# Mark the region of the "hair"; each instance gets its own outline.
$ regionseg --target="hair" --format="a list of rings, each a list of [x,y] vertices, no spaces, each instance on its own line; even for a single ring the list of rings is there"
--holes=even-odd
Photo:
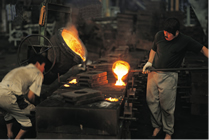
[[[49,69],[51,67],[52,63],[45,57],[41,54],[31,54],[31,55],[28,60],[28,63],[36,64],[36,62],[39,62],[40,64],[45,63],[45,69]]]
[[[173,17],[171,18],[166,19],[163,25],[163,30],[167,31],[168,32],[173,34],[174,35],[175,35],[177,30],[180,30],[180,23],[178,19]]]
[[[29,63],[31,63],[36,64],[34,63],[39,62],[40,64],[45,63],[46,63],[47,60],[46,59],[43,55],[39,54],[33,54],[29,57],[28,62]]]

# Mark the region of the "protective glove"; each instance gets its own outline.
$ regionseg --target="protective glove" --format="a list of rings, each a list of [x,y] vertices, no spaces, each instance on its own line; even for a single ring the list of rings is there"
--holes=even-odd
[[[144,65],[142,73],[145,73],[146,69],[150,67],[152,67],[152,63],[150,62],[148,62]]]

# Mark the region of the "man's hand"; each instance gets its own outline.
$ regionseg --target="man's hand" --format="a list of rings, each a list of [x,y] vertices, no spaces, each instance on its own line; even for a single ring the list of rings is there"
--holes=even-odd
[[[142,73],[145,74],[149,73],[150,71],[145,69],[148,69],[146,68],[152,67],[152,63],[150,62],[148,62],[144,65]]]
[[[204,45],[201,50],[201,54],[202,52],[208,59],[208,47],[207,49]]]

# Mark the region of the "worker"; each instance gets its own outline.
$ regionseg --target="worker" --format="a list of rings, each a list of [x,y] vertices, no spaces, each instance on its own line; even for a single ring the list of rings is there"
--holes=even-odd
[[[170,71],[165,72],[161,71],[154,71],[150,72],[148,68],[153,67],[154,69],[173,68],[177,68],[181,67],[181,65],[187,51],[190,51],[196,53],[202,52],[208,58],[208,49],[204,46],[190,37],[185,35],[179,31],[180,27],[180,21],[176,18],[169,18],[164,21],[163,30],[156,33],[153,44],[152,49],[150,50],[148,62],[144,65],[142,73],[144,74],[148,74],[147,83],[147,90],[146,97],[147,103],[151,113],[151,124],[154,129],[153,134],[148,138],[156,138],[159,132],[166,132],[165,139],[171,139],[171,137],[174,132],[174,115],[176,96],[177,85],[178,77],[178,73],[174,71],[174,72]]]
[[[19,139],[32,127],[32,123],[29,116],[31,115],[30,112],[35,109],[34,103],[35,103],[36,96],[40,96],[43,79],[43,74],[47,60],[44,56],[40,55],[34,55],[28,60],[29,64],[28,65],[19,67],[12,70],[7,74],[5,76],[2,80],[0,84],[0,108],[4,110],[5,114],[4,118],[6,123],[7,130],[7,134],[8,138],[14,138],[13,136],[12,127],[14,119],[21,125],[21,127],[15,139]]]

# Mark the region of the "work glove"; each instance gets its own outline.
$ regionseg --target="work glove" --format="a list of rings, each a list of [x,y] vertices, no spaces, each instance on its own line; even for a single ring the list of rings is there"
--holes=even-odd
[[[150,62],[148,62],[144,65],[142,73],[146,74],[147,73],[150,71],[146,70],[147,68],[152,67],[152,63]]]

